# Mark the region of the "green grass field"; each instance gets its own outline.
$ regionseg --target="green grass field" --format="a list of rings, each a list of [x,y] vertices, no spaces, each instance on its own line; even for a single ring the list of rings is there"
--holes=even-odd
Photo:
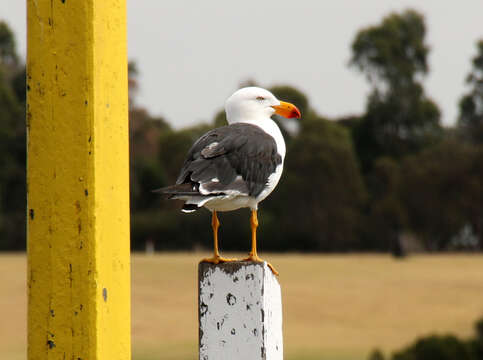
[[[291,360],[364,360],[369,351],[377,346],[387,353],[406,345],[419,336],[435,332],[441,334],[450,332],[463,337],[472,336],[474,322],[483,315],[483,255],[449,255],[415,256],[399,261],[385,255],[265,255],[281,272],[280,279],[283,294],[285,358]],[[133,356],[134,360],[184,360],[197,358],[197,262],[204,254],[163,254],[152,256],[134,255],[132,259],[132,322]],[[0,255],[0,271],[2,278],[0,286],[0,359],[13,360],[25,359],[26,318],[25,255]]]

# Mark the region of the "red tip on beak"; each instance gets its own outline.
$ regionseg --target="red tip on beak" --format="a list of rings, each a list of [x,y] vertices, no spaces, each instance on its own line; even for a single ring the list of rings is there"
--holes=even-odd
[[[280,105],[273,106],[271,107],[275,109],[275,113],[283,117],[288,118],[300,118],[301,114],[298,108],[294,105],[290,103],[286,102],[280,101]]]

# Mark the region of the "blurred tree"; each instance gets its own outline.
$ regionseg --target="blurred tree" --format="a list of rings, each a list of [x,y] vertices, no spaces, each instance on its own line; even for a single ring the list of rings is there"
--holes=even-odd
[[[25,73],[25,66],[19,62],[15,47],[15,40],[12,32],[5,22],[0,21],[0,148],[0,196],[0,249],[25,249],[25,206],[26,200],[25,193],[26,189],[25,182],[25,160],[26,156],[25,143],[26,139],[25,118],[25,100],[26,96]]]
[[[213,127],[216,128],[224,126],[228,124],[227,122],[225,110],[224,109],[220,109],[216,114],[213,120]]]
[[[467,77],[466,82],[470,89],[469,93],[463,96],[459,103],[460,113],[458,120],[458,127],[461,131],[465,139],[473,143],[483,144],[483,39],[477,43],[477,55],[472,59],[473,69]]]
[[[243,80],[239,83],[238,88],[250,87],[255,86],[259,86],[255,79],[251,78],[248,78]]]
[[[132,165],[136,172],[136,182],[132,182],[132,191],[137,197],[135,201],[136,207],[132,206],[133,210],[132,223],[132,231],[133,247],[138,249],[142,247],[146,240],[154,240],[158,249],[183,249],[191,248],[199,241],[200,233],[206,234],[206,239],[211,239],[209,222],[202,223],[200,219],[204,216],[183,216],[177,212],[182,206],[177,202],[166,201],[158,195],[152,194],[152,190],[172,184],[176,181],[180,169],[185,159],[187,152],[195,140],[210,128],[208,125],[200,125],[177,131],[172,129],[165,123],[159,119],[149,117],[147,128],[140,133],[144,135],[139,142],[139,146],[132,151],[135,157]],[[146,146],[147,138],[152,136],[152,147],[148,147],[148,154],[143,149],[142,142]]]
[[[471,228],[478,241],[477,247],[481,250],[483,250],[483,145],[472,147],[471,155],[471,163],[467,173],[461,175],[464,179],[464,193],[468,195],[463,198],[463,210],[466,216],[467,222],[471,224]]]
[[[457,233],[469,220],[467,212],[467,204],[473,202],[475,188],[469,185],[472,181],[471,168],[475,158],[475,149],[452,140],[447,140],[420,153],[409,157],[403,161],[401,172],[402,176],[402,182],[401,197],[407,210],[408,222],[411,229],[421,236],[427,249],[432,251],[446,249],[453,235]]]
[[[367,76],[373,88],[367,104],[366,113],[353,132],[354,140],[364,173],[369,172],[378,156],[387,156],[398,158],[418,151],[440,136],[441,128],[439,123],[440,113],[436,104],[425,96],[420,80],[428,72],[427,57],[429,49],[424,40],[426,30],[423,16],[412,9],[399,14],[392,14],[383,19],[382,23],[359,31],[352,45],[352,56],[350,64],[356,67]]]
[[[360,224],[360,210],[365,198],[365,192],[350,138],[346,129],[336,123],[320,118],[305,122],[299,133],[290,144],[284,170],[284,175],[277,191],[272,194],[262,208],[274,214],[276,221],[262,231],[271,232],[270,241],[274,242],[271,246],[295,250],[339,251],[360,248],[360,239],[357,231]]]
[[[414,153],[436,142],[441,136],[442,130],[439,124],[440,113],[435,104],[430,100],[423,97],[421,88],[419,84],[412,84],[414,86],[396,90],[383,96],[376,92],[370,97],[366,114],[354,132],[354,141],[365,173],[371,169],[376,159],[381,156],[387,156],[399,159],[408,154]]]
[[[410,86],[417,81],[416,76],[424,75],[428,72],[427,57],[430,48],[425,44],[424,39],[426,32],[426,28],[423,15],[413,10],[407,10],[400,14],[394,13],[384,18],[381,24],[360,30],[352,44],[352,52],[351,65],[355,66],[366,75],[372,85],[384,93],[392,89]]]
[[[128,66],[129,106],[130,165],[130,195],[132,218],[131,216],[132,244],[133,248],[142,249],[147,241],[154,238],[155,233],[159,236],[160,227],[159,214],[158,208],[161,200],[150,191],[167,184],[165,169],[157,162],[160,149],[160,136],[172,130],[164,118],[151,116],[147,110],[137,105],[135,99],[138,88],[138,73],[137,66],[134,61],[130,61]]]
[[[369,197],[368,205],[364,210],[366,225],[363,232],[365,243],[373,249],[392,250],[394,255],[403,255],[403,249],[400,242],[400,235],[407,223],[407,210],[400,194],[401,175],[405,172],[400,169],[399,162],[405,157],[437,144],[443,136],[443,130],[440,124],[440,113],[436,104],[425,95],[421,82],[429,70],[427,59],[429,48],[425,41],[426,28],[423,15],[413,10],[407,10],[401,13],[393,13],[383,19],[379,24],[365,28],[359,31],[352,44],[352,57],[350,63],[365,75],[373,88],[367,102],[365,114],[359,117],[355,116],[339,120],[342,124],[350,129],[356,151],[367,186]]]
[[[18,56],[16,52],[16,47],[14,35],[6,22],[0,20],[0,62],[3,67],[10,66],[18,66]]]
[[[144,209],[151,208],[157,204],[156,199],[149,191],[164,184],[165,180],[164,170],[156,162],[159,151],[159,139],[162,133],[170,131],[170,127],[165,120],[159,117],[153,117],[144,109],[136,105],[134,100],[138,86],[137,81],[138,73],[136,63],[130,60],[128,67],[129,83],[129,100],[130,104],[129,115],[130,159],[131,207],[133,211],[140,211]]]
[[[178,176],[187,154],[192,145],[205,131],[200,129],[199,131],[195,128],[190,128],[182,130],[167,132],[161,136],[160,141],[159,161],[165,169],[168,184],[174,184]]]
[[[345,127],[352,133],[353,129],[357,128],[362,120],[361,116],[357,115],[349,115],[351,116],[346,116],[339,118],[335,120],[341,125]]]
[[[169,125],[161,118],[154,118],[149,115],[145,109],[134,107],[129,111],[130,129],[130,161],[131,189],[130,193],[131,199],[131,209],[134,211],[150,208],[158,204],[158,199],[152,195],[150,191],[161,186],[166,183],[166,177],[164,169],[157,163],[157,159],[159,151],[159,139],[162,134],[170,131]]]
[[[132,60],[128,62],[128,84],[129,104],[129,108],[131,111],[134,106],[135,108],[135,98],[137,95],[139,89],[138,78],[139,73],[137,65],[138,64],[134,61]]]
[[[397,258],[405,255],[404,250],[400,241],[400,234],[406,222],[406,214],[400,198],[400,189],[401,177],[399,164],[390,158],[382,157],[377,160],[372,171],[368,177],[367,185],[369,191],[372,195],[371,203],[369,204],[368,219],[363,233],[366,235],[364,242],[369,248],[386,251],[390,250]]]

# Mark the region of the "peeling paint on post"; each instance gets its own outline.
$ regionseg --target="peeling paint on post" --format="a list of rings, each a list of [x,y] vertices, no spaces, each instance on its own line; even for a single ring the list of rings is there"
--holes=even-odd
[[[283,360],[282,316],[281,291],[278,281],[266,263],[235,262],[214,265],[209,263],[199,263],[199,360],[206,360]]]
[[[27,61],[28,199],[28,360],[67,359],[102,360],[107,359],[126,360],[131,358],[130,337],[129,198],[129,169],[126,22],[126,0],[27,0]]]

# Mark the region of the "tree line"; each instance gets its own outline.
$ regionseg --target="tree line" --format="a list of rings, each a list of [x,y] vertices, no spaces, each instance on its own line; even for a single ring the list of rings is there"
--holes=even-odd
[[[352,54],[350,66],[365,76],[371,87],[364,113],[336,119],[323,118],[312,108],[308,96],[292,86],[282,85],[269,88],[277,97],[296,104],[302,112],[302,119],[296,124],[281,118],[275,118],[283,131],[287,145],[287,155],[282,179],[274,193],[262,203],[260,211],[260,249],[275,251],[391,251],[398,256],[411,248],[429,251],[454,250],[480,250],[483,239],[483,40],[478,41],[466,80],[468,92],[461,96],[458,119],[453,127],[442,127],[438,105],[424,92],[423,79],[430,71],[427,60],[430,49],[426,41],[426,27],[424,17],[413,9],[387,15],[381,22],[360,30],[351,44]],[[150,192],[154,189],[174,183],[189,147],[198,137],[213,127],[226,125],[225,115],[222,108],[210,122],[179,130],[173,129],[165,119],[153,116],[136,103],[137,71],[135,63],[129,63],[130,110],[131,212],[132,248],[141,250],[147,242],[154,242],[157,249],[191,249],[211,246],[211,230],[208,210],[185,216],[179,213],[181,204],[167,201]],[[25,107],[25,68],[16,53],[14,36],[6,24],[0,22],[0,190],[0,249],[24,249],[25,243]],[[248,210],[221,214],[220,240],[223,250],[249,250]]]

